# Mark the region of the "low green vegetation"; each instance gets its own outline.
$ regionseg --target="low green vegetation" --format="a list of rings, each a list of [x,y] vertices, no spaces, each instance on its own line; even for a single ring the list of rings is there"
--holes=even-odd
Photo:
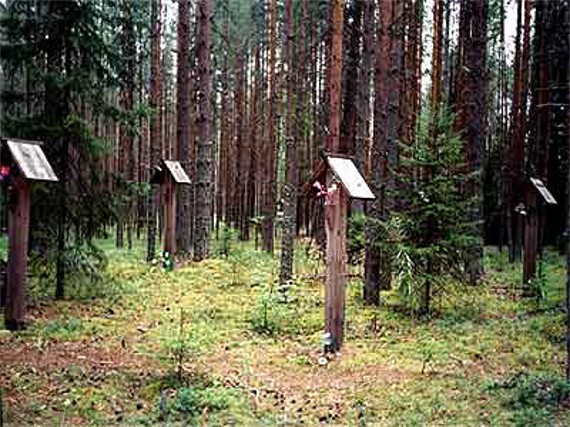
[[[90,288],[86,283],[76,286],[68,301],[46,300],[40,284],[32,288],[29,328],[21,333],[0,333],[0,359],[3,369],[0,375],[5,417],[11,426],[40,425],[146,426],[157,425],[317,425],[394,426],[569,425],[569,386],[562,378],[564,359],[564,265],[557,255],[549,252],[544,261],[544,299],[520,299],[520,266],[512,266],[498,250],[488,248],[485,258],[486,280],[477,287],[450,281],[434,299],[429,315],[411,315],[398,289],[382,292],[382,304],[378,309],[363,306],[359,279],[349,282],[346,312],[346,335],[342,354],[328,359],[322,359],[323,299],[324,268],[317,248],[300,244],[297,250],[295,278],[284,290],[277,285],[278,264],[271,256],[254,250],[253,246],[228,239],[229,253],[200,263],[179,266],[173,271],[145,263],[142,245],[131,252],[115,250],[111,242],[100,242],[109,260],[105,275]],[[354,265],[351,272],[360,273],[360,266]]]

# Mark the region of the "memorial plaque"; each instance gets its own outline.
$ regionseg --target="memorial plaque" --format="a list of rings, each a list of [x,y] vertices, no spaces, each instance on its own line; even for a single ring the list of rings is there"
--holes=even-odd
[[[556,200],[540,179],[534,178],[530,178],[531,183],[532,183],[541,195],[547,204],[557,204]]]
[[[17,164],[22,173],[26,179],[44,181],[58,181],[58,180],[42,149],[39,144],[7,140],[7,144],[14,160]]]
[[[163,160],[165,165],[170,172],[175,182],[179,184],[191,184],[191,181],[179,161]]]
[[[376,198],[351,159],[342,157],[327,156],[327,162],[335,176],[338,178],[350,197],[356,199],[372,200]]]

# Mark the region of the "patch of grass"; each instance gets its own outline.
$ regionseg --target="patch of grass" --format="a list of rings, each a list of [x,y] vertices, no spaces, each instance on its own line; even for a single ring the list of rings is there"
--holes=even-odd
[[[499,399],[502,405],[512,411],[511,419],[514,425],[520,426],[539,425],[554,425],[556,412],[570,407],[570,383],[561,378],[548,373],[519,373],[507,380],[491,382],[487,389]]]
[[[81,336],[84,331],[85,327],[84,323],[80,319],[72,318],[60,319],[49,320],[39,327],[42,333],[46,337],[53,337],[65,340],[71,340],[76,339]]]
[[[570,412],[564,404],[543,404],[542,395],[525,382],[511,389],[487,386],[524,370],[544,372],[554,379],[561,372],[564,358],[562,311],[564,267],[560,258],[550,253],[545,259],[546,299],[540,306],[520,298],[518,286],[522,272],[519,266],[512,266],[496,251],[487,251],[485,283],[470,288],[460,283],[449,283],[430,316],[412,317],[402,307],[397,290],[382,291],[382,306],[373,308],[363,306],[361,280],[352,279],[347,286],[344,352],[321,367],[319,363],[324,320],[324,264],[315,245],[300,245],[296,248],[295,281],[285,290],[277,289],[278,258],[253,249],[253,243],[232,241],[230,255],[182,265],[170,273],[144,263],[144,242],[137,243],[133,252],[116,249],[111,241],[101,242],[110,262],[99,294],[81,304],[75,301],[47,302],[33,309],[35,321],[26,332],[0,336],[0,363],[17,348],[24,348],[22,360],[9,361],[9,381],[0,375],[0,383],[16,404],[13,413],[23,414],[16,424],[61,425],[157,425],[165,415],[167,425],[315,425],[320,424],[401,426],[416,425],[504,426],[526,421],[532,425],[564,424]],[[37,367],[38,360],[53,354],[66,356],[66,341],[76,341],[67,361],[56,371]],[[104,350],[103,364],[88,357]]]

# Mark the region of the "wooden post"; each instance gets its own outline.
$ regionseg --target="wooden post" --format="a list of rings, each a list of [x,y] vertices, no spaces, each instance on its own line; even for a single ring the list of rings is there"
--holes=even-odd
[[[164,222],[164,251],[169,253],[172,257],[176,251],[176,187],[173,179],[170,174],[166,174],[164,186],[165,203]]]
[[[326,267],[325,306],[325,332],[330,339],[324,351],[333,353],[341,350],[343,338],[344,310],[346,288],[347,268],[346,241],[348,196],[344,188],[338,184],[338,189],[332,194],[325,206],[325,227],[327,242]]]
[[[336,154],[328,154],[317,166],[311,178],[305,186],[305,194],[317,190],[317,196],[325,198],[324,208],[326,243],[325,325],[324,352],[333,353],[340,351],[343,341],[343,335],[347,272],[347,216],[348,206],[350,199],[375,200],[374,195],[351,159],[347,156]],[[326,185],[322,185],[318,180],[326,180]]]
[[[8,330],[18,330],[23,329],[24,325],[25,301],[25,282],[27,267],[27,259],[30,213],[30,184],[24,177],[15,177],[13,187],[10,197],[8,224],[9,248],[7,274],[7,296],[5,316],[5,325]]]
[[[527,208],[526,223],[524,237],[524,255],[523,278],[523,296],[533,296],[533,292],[529,287],[529,282],[536,277],[536,267],[538,247],[538,216],[536,191],[529,186],[526,193],[526,202]]]

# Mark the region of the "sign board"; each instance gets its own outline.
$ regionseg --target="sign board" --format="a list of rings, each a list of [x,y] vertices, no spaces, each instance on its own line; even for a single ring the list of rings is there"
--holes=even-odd
[[[557,204],[556,200],[540,179],[534,178],[530,178],[531,182],[541,195],[547,204]]]
[[[41,147],[38,143],[22,141],[23,140],[7,140],[7,145],[12,156],[25,178],[32,180],[45,181],[58,181],[58,180]]]
[[[327,162],[333,173],[338,178],[350,197],[356,199],[372,200],[376,198],[351,159],[343,157],[327,156]]]
[[[175,182],[181,184],[191,184],[191,181],[186,173],[183,168],[179,161],[164,160],[164,164],[170,172]]]
[[[191,184],[191,181],[179,161],[167,160],[163,160],[160,165],[155,167],[155,171],[150,180],[150,183],[155,184],[161,184],[165,182],[165,173],[169,173],[172,177],[174,182],[178,184]]]

